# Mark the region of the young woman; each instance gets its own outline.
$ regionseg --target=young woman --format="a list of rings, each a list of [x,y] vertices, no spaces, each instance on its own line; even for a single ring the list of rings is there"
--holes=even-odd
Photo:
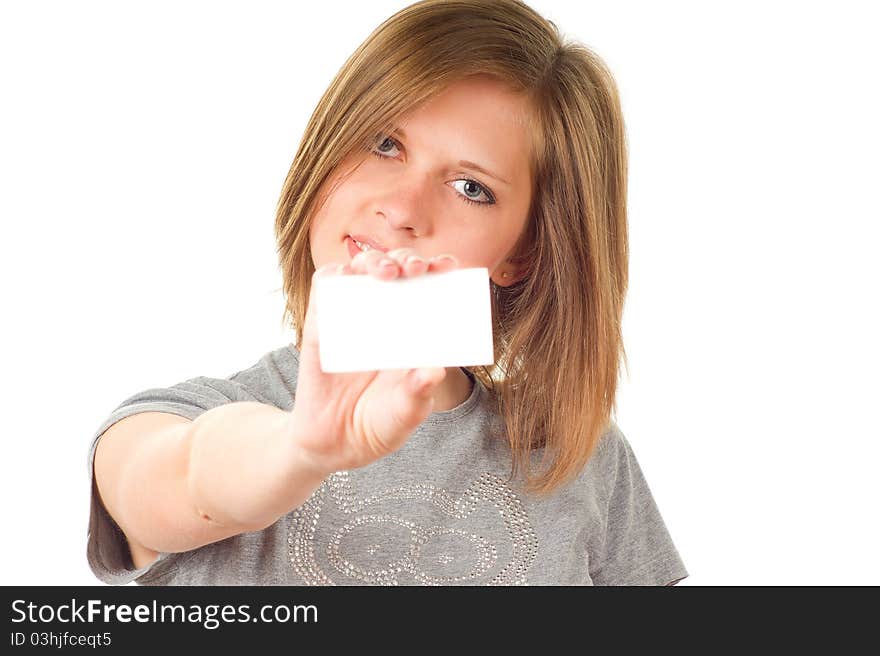
[[[627,441],[612,419],[621,356],[621,319],[627,283],[626,160],[624,125],[614,80],[599,58],[581,45],[563,42],[555,26],[518,0],[425,0],[398,12],[378,28],[351,56],[325,93],[309,122],[281,194],[275,225],[289,317],[298,339],[226,379],[194,378],[168,388],[147,390],[125,400],[96,431],[89,456],[92,497],[88,557],[96,576],[109,583],[176,584],[539,584],[668,585],[688,576]],[[318,275],[371,275],[383,280],[441,272],[457,267],[486,267],[491,279],[496,361],[492,366],[328,374],[321,371],[311,283]],[[381,316],[357,317],[352,322],[383,321]]]

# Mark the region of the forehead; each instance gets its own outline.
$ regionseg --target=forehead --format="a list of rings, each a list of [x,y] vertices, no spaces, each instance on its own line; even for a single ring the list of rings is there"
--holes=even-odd
[[[501,82],[483,76],[468,78],[454,83],[401,119],[399,126],[404,130],[411,145],[448,150],[451,156],[476,162],[512,177],[518,177],[524,168],[527,176],[531,157],[530,116],[530,104],[525,96],[514,92]]]
[[[424,103],[410,114],[409,119],[414,120],[429,118],[442,118],[443,113],[454,117],[469,116],[473,119],[481,118],[491,122],[502,121],[506,126],[513,125],[526,126],[529,104],[524,95],[516,93],[503,83],[487,76],[473,76],[453,83]]]

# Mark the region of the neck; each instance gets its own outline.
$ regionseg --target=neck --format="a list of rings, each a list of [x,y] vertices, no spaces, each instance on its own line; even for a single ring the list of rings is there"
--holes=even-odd
[[[434,396],[434,403],[433,412],[448,411],[464,403],[469,397],[472,391],[472,383],[466,373],[460,367],[451,367],[446,369],[446,376],[436,390]]]

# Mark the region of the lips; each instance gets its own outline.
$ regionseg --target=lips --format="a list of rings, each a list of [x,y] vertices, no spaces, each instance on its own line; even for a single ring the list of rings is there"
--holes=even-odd
[[[389,248],[387,248],[382,245],[375,240],[368,236],[355,234],[353,235],[349,235],[350,238],[359,242],[367,245],[374,249],[384,252],[388,252]]]
[[[363,252],[359,246],[355,242],[355,240],[369,246],[371,250],[376,250],[380,252],[388,252],[389,249],[379,244],[374,240],[368,237],[361,235],[348,235],[345,239],[345,243],[351,257],[354,258],[358,253]]]
[[[362,252],[360,249],[350,236],[346,236],[345,241],[346,246],[350,255],[353,259],[358,253]]]

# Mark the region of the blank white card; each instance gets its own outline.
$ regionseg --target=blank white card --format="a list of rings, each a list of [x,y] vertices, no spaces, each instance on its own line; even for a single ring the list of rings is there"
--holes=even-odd
[[[412,368],[492,365],[494,361],[489,277],[487,268],[470,268],[390,280],[380,280],[365,274],[320,276],[314,280],[318,319],[319,354],[322,371],[330,373]]]

